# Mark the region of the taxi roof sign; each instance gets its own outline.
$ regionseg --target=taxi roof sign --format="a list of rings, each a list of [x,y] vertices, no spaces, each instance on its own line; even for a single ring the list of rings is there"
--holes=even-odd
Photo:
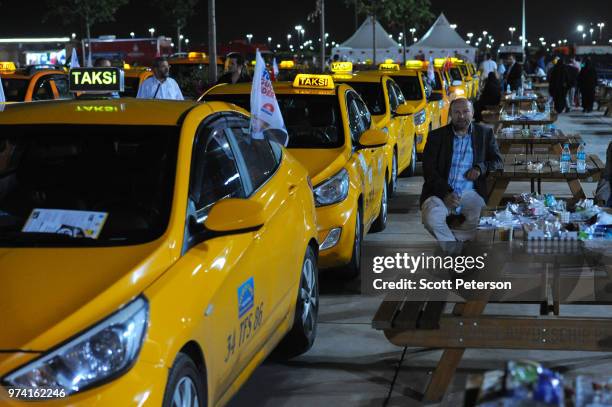
[[[206,58],[206,54],[203,52],[189,52],[187,56],[188,56],[188,59],[202,59]]]
[[[69,79],[69,90],[72,92],[97,93],[101,93],[124,92],[124,73],[120,68],[112,67],[99,68],[74,68],[70,70]]]
[[[292,60],[282,60],[280,63],[279,68],[282,69],[291,69],[295,67],[295,62]]]
[[[408,60],[405,65],[407,68],[420,69],[424,67],[426,65],[424,61],[418,60]]]
[[[328,75],[299,74],[295,78],[293,84],[293,88],[323,89],[334,89],[335,85],[332,76]]]
[[[352,62],[344,61],[335,61],[337,62],[332,62],[330,68],[331,72],[336,73],[351,73],[353,70],[353,66]]]
[[[385,59],[384,63],[387,64],[392,64],[396,62],[393,59],[389,58],[387,59]]]
[[[395,63],[383,63],[379,65],[379,70],[385,70],[390,71],[388,70],[395,71],[399,71],[400,69],[400,68],[399,64]]]
[[[0,72],[12,72],[16,71],[16,67],[14,63],[12,62],[0,62]]]

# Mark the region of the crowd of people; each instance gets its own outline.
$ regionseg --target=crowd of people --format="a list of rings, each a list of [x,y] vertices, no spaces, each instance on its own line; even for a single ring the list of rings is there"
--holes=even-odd
[[[558,113],[567,113],[573,108],[581,107],[584,113],[592,112],[595,99],[595,91],[597,84],[597,72],[590,58],[586,57],[581,61],[575,57],[555,56],[545,66],[545,60],[543,56],[536,61],[527,61],[523,64],[517,62],[513,55],[509,55],[507,59],[498,63],[492,59],[490,54],[486,54],[480,66],[481,78],[481,91],[479,99],[474,104],[474,113],[476,122],[482,120],[482,111],[486,110],[487,106],[497,106],[500,102],[501,94],[505,91],[515,91],[522,87],[526,76],[543,80],[547,79],[549,84],[549,94],[553,102],[554,110]]]

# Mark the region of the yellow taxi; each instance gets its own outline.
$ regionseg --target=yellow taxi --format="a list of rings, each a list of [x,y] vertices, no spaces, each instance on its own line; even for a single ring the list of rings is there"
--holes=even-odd
[[[204,52],[190,52],[185,55],[169,58],[170,72],[171,76],[176,80],[185,98],[189,98],[194,99],[201,95],[209,83],[208,76],[210,59]],[[223,58],[217,57],[216,65],[217,67],[217,78],[223,74],[225,68]]]
[[[124,66],[124,78],[125,84],[124,91],[120,93],[121,97],[136,97],[140,86],[145,80],[154,75],[150,68],[144,67],[134,67]]]
[[[279,356],[290,357],[307,351],[315,340],[318,308],[317,241],[314,200],[306,169],[290,154],[274,141],[250,139],[248,112],[230,104],[108,98],[7,105],[0,116],[0,179],[3,189],[0,204],[0,405],[17,406],[39,394],[39,406],[224,406],[257,367],[274,349]],[[113,86],[96,86],[95,91],[120,92]]]
[[[473,81],[473,87],[472,98],[477,98],[480,87],[480,73],[473,62],[466,62],[466,67],[467,65],[468,72],[471,77]]]
[[[470,74],[468,70],[467,64],[463,60],[456,58],[451,58],[452,66],[450,72],[453,81],[457,80],[461,81],[465,88],[465,94],[461,95],[459,91],[456,96],[462,96],[471,99],[475,98],[475,91],[474,78]]]
[[[14,63],[10,62],[0,62],[0,78],[7,103],[22,102],[62,99],[71,97],[68,91],[68,76],[66,72],[56,67],[50,66],[30,66],[23,69],[17,69]]]
[[[279,71],[277,76],[275,78],[276,81],[293,81],[299,72],[299,68],[293,60],[281,60],[278,66]]]
[[[373,98],[376,94],[375,89],[379,89],[380,97],[384,97],[387,104],[384,113],[380,114],[382,125],[395,121],[400,120],[402,124],[396,124],[399,152],[402,150],[402,145],[410,146],[410,154],[407,160],[405,153],[402,160],[401,153],[398,158],[400,174],[406,167],[405,175],[413,175],[416,169],[417,154],[422,153],[428,134],[431,129],[431,113],[428,105],[425,87],[423,80],[419,72],[414,70],[401,69],[400,65],[392,62],[386,62],[379,65],[379,70],[359,72],[351,82],[352,87],[355,80],[359,81],[367,77],[379,83],[373,83],[356,85],[370,96],[365,98],[373,103],[378,103]],[[398,115],[395,106],[402,105],[408,107],[409,116]],[[398,101],[395,105],[393,93]],[[407,152],[407,147],[404,147],[403,152]],[[400,138],[406,139],[403,143]]]
[[[298,74],[293,82],[275,82],[273,85],[289,136],[288,151],[307,168],[313,183],[317,215],[319,247],[319,267],[324,268],[343,267],[352,276],[358,273],[363,236],[370,231],[379,231],[385,229],[387,218],[387,185],[388,169],[386,165],[385,150],[388,137],[384,132],[377,130],[366,104],[352,88],[344,84],[336,85],[330,75],[314,75]],[[249,110],[251,83],[230,85],[224,84],[211,88],[200,100],[231,102]]]
[[[469,98],[468,85],[464,79],[460,69],[456,64],[456,62],[447,62],[447,59],[443,58],[435,59],[434,64],[441,64],[446,67],[445,70],[449,84],[449,90],[450,94],[449,97],[451,101],[456,98]]]
[[[389,140],[386,152],[388,172],[388,189],[390,196],[396,192],[398,175],[412,176],[416,169],[416,146],[415,141],[426,117],[425,106],[416,105],[407,100],[404,94],[396,82],[387,75],[388,71],[360,71],[355,74],[351,72],[353,65],[349,62],[339,62],[332,66],[335,81],[348,84],[358,93],[365,102],[374,120],[374,124],[389,135]]]

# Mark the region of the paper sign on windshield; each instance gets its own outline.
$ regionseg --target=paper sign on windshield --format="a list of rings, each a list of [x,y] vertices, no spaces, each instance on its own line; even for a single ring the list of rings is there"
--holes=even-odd
[[[108,213],[104,212],[96,212],[72,210],[48,209],[34,208],[21,232],[62,234],[77,238],[88,238],[97,239],[107,218]]]

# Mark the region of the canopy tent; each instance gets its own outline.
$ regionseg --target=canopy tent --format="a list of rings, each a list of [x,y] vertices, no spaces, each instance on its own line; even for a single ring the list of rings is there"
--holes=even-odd
[[[340,60],[349,61],[356,63],[363,62],[373,59],[373,28],[374,28],[376,43],[376,62],[379,63],[387,59],[400,60],[402,53],[401,46],[390,38],[388,33],[384,29],[373,17],[368,17],[350,38],[332,49],[332,57],[337,55]]]
[[[434,58],[455,57],[475,61],[477,49],[467,44],[465,40],[452,28],[442,12],[438,18],[424,36],[418,41],[410,46],[407,52],[409,59],[424,59],[429,60],[430,57]]]

